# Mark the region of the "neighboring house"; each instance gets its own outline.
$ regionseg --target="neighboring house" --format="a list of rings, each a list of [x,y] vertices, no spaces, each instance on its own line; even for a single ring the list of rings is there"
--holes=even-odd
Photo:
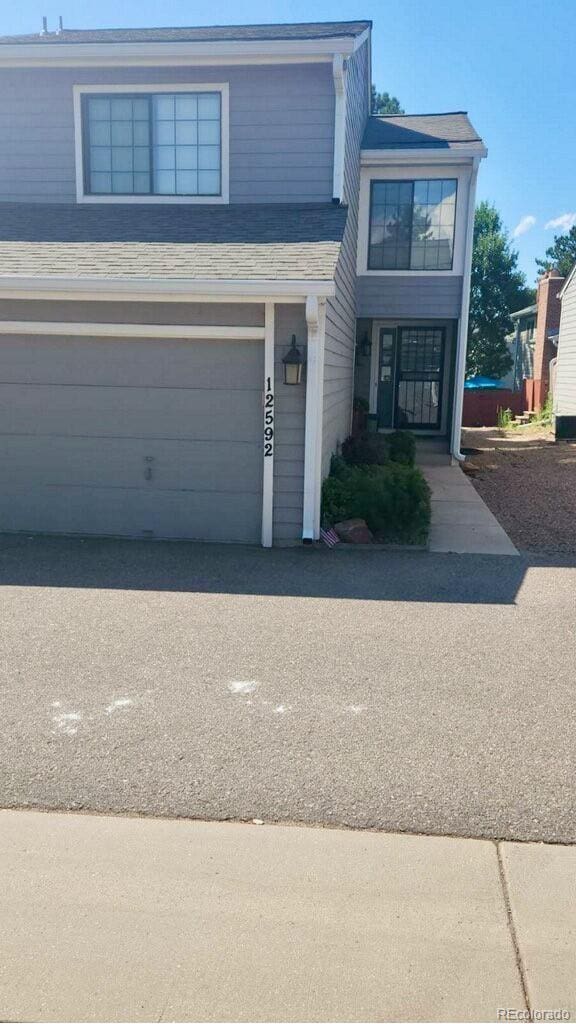
[[[511,373],[511,385],[513,390],[521,393],[523,410],[528,412],[539,411],[545,403],[551,384],[550,366],[555,359],[561,307],[559,296],[564,280],[554,269],[546,272],[538,281],[536,303],[510,315],[514,325],[514,333],[508,337],[509,349],[514,364]]]
[[[502,382],[506,386],[516,391],[521,389],[523,380],[533,379],[534,361],[534,340],[536,323],[537,305],[535,303],[523,309],[510,314],[514,327],[513,333],[507,337],[508,348],[512,363],[512,367]]]
[[[180,29],[70,30],[0,39],[0,345],[2,366],[0,420],[3,484],[0,493],[0,529],[262,543],[310,541],[319,536],[321,483],[334,452],[349,433],[356,362],[358,394],[366,397],[382,431],[402,426],[441,439],[447,452],[459,453],[475,188],[478,165],[486,150],[464,113],[370,118],[370,21],[337,23]]]
[[[576,264],[560,292],[561,316],[559,329],[554,400],[554,413],[556,440],[576,440]]]

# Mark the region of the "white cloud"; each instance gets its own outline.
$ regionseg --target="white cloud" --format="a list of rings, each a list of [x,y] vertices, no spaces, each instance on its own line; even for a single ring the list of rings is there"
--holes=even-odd
[[[545,225],[545,229],[559,229],[562,231],[570,231],[572,227],[576,225],[576,212],[572,212],[570,213],[565,213],[549,221]]]
[[[536,218],[532,215],[524,215],[514,229],[513,232],[513,237],[516,238],[528,232],[536,223]]]

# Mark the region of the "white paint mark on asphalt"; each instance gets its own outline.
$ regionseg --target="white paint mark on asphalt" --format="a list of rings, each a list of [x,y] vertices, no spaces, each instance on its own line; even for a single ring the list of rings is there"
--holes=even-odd
[[[128,706],[132,704],[132,700],[128,698],[121,698],[115,700],[105,708],[105,713],[109,715],[120,708]]]
[[[287,705],[281,704],[274,707],[274,714],[283,714],[292,710],[292,705]]]
[[[79,713],[63,713],[58,715],[53,715],[53,720],[56,726],[56,731],[63,733],[66,735],[75,735],[77,732],[77,723],[82,720],[82,715]]]
[[[53,701],[51,705],[52,707],[56,708],[61,707],[61,702],[59,701]]]
[[[228,687],[229,691],[233,694],[242,695],[252,694],[256,689],[258,685],[257,681],[253,680],[248,681],[233,681],[229,682]]]
[[[367,710],[367,705],[363,704],[358,705],[350,705],[345,708],[347,712],[353,715],[359,715],[363,713]]]

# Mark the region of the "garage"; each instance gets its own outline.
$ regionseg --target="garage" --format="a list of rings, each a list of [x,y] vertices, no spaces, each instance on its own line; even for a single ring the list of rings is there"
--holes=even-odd
[[[264,375],[264,346],[262,340],[162,337],[89,337],[7,334],[0,337],[0,530],[188,539],[215,542],[260,543],[262,521],[262,395]]]

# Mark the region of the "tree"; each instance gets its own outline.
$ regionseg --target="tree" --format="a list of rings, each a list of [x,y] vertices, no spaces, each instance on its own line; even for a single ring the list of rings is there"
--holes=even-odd
[[[371,98],[372,114],[383,115],[387,115],[402,114],[406,112],[402,108],[398,99],[387,92],[378,93],[375,86],[371,85]]]
[[[500,379],[512,368],[512,360],[508,351],[505,339],[512,326],[509,314],[532,303],[535,297],[534,290],[527,287],[525,275],[517,269],[518,253],[510,247],[510,243],[497,210],[492,204],[484,201],[476,208],[474,229],[467,364],[467,376],[479,375]]]
[[[563,277],[567,277],[576,262],[576,225],[574,225],[567,234],[555,236],[553,244],[547,249],[543,260],[536,260],[539,271],[543,272],[554,269]]]

